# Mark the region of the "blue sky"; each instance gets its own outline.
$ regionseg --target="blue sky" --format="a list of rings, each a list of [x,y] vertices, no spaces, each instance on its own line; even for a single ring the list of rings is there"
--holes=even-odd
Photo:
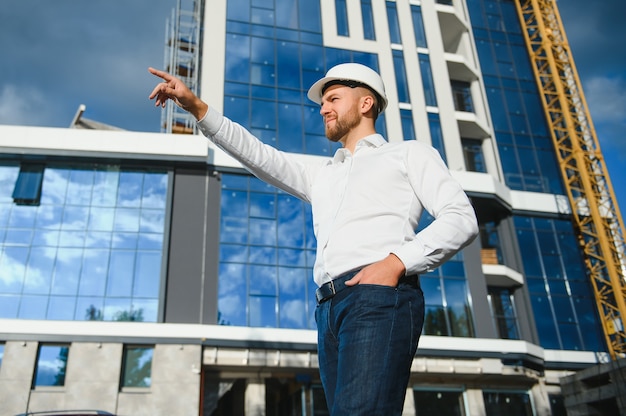
[[[0,124],[68,127],[80,103],[87,106],[85,117],[130,130],[143,131],[159,131],[160,113],[146,99],[156,81],[145,71],[148,66],[163,67],[165,22],[176,4],[176,0],[10,0],[3,2],[0,14]],[[622,0],[558,0],[558,5],[588,104],[622,214],[626,212],[626,141],[623,136],[626,131],[626,54],[623,49],[626,44],[626,2]]]

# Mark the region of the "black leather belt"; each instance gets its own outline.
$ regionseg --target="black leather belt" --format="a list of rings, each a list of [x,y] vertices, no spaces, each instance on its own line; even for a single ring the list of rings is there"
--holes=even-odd
[[[320,286],[316,291],[316,297],[318,305],[330,299],[347,287],[345,283],[357,274],[360,270],[349,272]],[[415,274],[416,275],[406,275],[400,278],[398,284],[408,284],[414,287],[419,287],[419,275]]]

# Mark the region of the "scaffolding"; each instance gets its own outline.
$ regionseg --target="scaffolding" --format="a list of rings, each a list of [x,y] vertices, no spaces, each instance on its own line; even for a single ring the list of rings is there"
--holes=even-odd
[[[580,83],[555,0],[516,0],[516,5],[543,104],[572,211],[577,237],[584,254],[585,265],[594,290],[598,310],[609,352],[613,359],[626,357],[626,333],[624,329],[624,319],[626,315],[626,268],[624,226]]]
[[[176,8],[172,10],[171,18],[167,20],[165,34],[165,48],[164,67],[166,71],[181,79],[195,94],[199,94],[199,76],[201,60],[201,42],[202,20],[204,5],[204,0],[187,0],[183,6],[183,0],[178,0]],[[169,99],[162,112],[161,119],[162,131],[166,133],[189,134],[196,134],[196,121],[190,114],[183,110]]]

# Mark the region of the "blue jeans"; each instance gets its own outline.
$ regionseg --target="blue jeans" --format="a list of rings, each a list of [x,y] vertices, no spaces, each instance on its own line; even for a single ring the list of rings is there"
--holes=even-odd
[[[424,320],[424,297],[420,288],[401,282],[398,287],[362,284],[344,289],[329,300],[318,305],[315,316],[318,328],[318,353],[320,373],[329,411],[332,416],[350,415],[383,416],[401,415],[410,374],[411,364],[416,351]]]

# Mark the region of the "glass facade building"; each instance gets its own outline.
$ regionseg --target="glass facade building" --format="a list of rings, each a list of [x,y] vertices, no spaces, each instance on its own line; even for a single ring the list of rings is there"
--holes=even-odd
[[[479,58],[506,185],[514,190],[563,195],[564,189],[553,145],[543,111],[514,1],[485,1],[467,0]],[[582,258],[571,219],[555,219],[548,215],[535,214],[535,216],[514,215],[514,224],[523,264],[523,269],[535,316],[542,317],[536,321],[540,345],[546,348],[572,350],[604,350],[601,328],[597,315],[593,290],[585,272]]]
[[[48,128],[0,127],[0,402],[18,412],[61,408],[97,408],[116,414],[223,414],[328,415],[317,371],[313,269],[315,248],[310,205],[251,176],[243,167],[200,136]],[[592,291],[568,211],[563,209],[564,189],[513,0],[221,0],[209,2],[188,0],[176,14],[191,13],[202,28],[203,38],[194,43],[181,30],[178,43],[168,38],[166,49],[176,45],[187,54],[198,53],[202,66],[185,66],[185,75],[197,71],[199,95],[268,144],[303,159],[331,157],[339,146],[325,139],[319,107],[306,98],[307,88],[338,63],[359,62],[381,72],[390,104],[376,123],[377,130],[391,142],[419,139],[437,149],[473,202],[480,224],[481,236],[443,266],[419,277],[426,301],[425,323],[404,406],[408,413],[545,415],[565,413],[558,378],[599,361],[606,351]],[[416,231],[428,226],[431,219],[426,213]],[[86,366],[95,366],[90,376],[78,369]]]

